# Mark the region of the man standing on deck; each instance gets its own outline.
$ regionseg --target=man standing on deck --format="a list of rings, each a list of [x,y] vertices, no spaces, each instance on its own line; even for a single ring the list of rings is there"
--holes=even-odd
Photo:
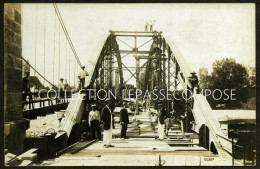
[[[102,110],[101,116],[101,120],[103,123],[104,132],[103,133],[103,140],[104,148],[114,147],[115,146],[111,145],[112,135],[112,127],[113,129],[112,124],[113,120],[112,119],[112,112],[109,106],[110,106],[110,100],[107,98],[105,101],[105,105]]]
[[[126,108],[127,108],[127,102],[124,102],[123,105],[124,106],[120,111],[120,116],[121,132],[121,139],[127,139],[126,134],[127,128],[128,122],[129,124],[129,119],[128,112]]]
[[[30,89],[30,85],[29,76],[30,76],[29,72],[26,72],[24,77],[23,78],[23,90],[22,101],[23,101],[22,105],[22,109],[26,109],[24,108],[26,107],[28,103],[24,103],[26,100],[28,96],[30,101],[31,99],[32,101],[32,97]]]
[[[92,104],[91,106],[92,110],[89,113],[89,124],[91,129],[92,135],[92,139],[95,139],[95,132],[97,132],[97,134],[100,141],[101,139],[100,123],[100,114],[98,110],[97,109],[96,104]]]
[[[191,91],[196,94],[199,93],[199,87],[198,82],[199,84],[198,77],[194,71],[191,73],[190,72],[191,76],[188,77],[188,81],[189,80],[191,84],[190,88],[191,86]]]
[[[158,107],[158,112],[156,121],[158,121],[158,130],[159,140],[162,141],[164,139],[165,135],[164,130],[165,126],[165,122],[164,121],[166,117],[166,112],[164,108],[163,109],[162,104],[159,104]]]
[[[82,71],[80,72],[78,77],[80,81],[80,84],[79,89],[80,89],[84,88],[85,84],[85,80],[86,76],[89,76],[88,72],[84,70],[85,68],[85,66],[80,67],[82,68]]]
[[[59,100],[57,101],[60,101],[60,99],[64,98],[64,92],[65,86],[63,81],[65,80],[62,78],[61,77],[60,82],[58,85],[59,92],[58,90],[59,94]]]

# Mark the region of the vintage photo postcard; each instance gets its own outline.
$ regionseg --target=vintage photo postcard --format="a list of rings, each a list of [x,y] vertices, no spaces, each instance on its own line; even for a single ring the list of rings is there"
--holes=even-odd
[[[3,20],[3,73],[4,122],[3,154],[5,166],[158,166],[256,166],[256,42],[255,3],[249,3],[70,3],[4,3]]]

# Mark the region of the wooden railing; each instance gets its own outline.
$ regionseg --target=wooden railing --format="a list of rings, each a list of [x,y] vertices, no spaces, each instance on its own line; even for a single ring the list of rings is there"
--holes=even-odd
[[[37,108],[39,108],[47,106],[51,106],[63,103],[68,103],[71,97],[71,91],[59,91],[61,92],[49,91],[50,92],[42,91],[44,92],[27,93],[23,93],[23,97],[27,97],[28,99],[25,101],[23,101],[23,106],[28,105],[28,109],[25,110],[31,110]],[[34,106],[36,105],[34,104],[39,103],[39,107]]]

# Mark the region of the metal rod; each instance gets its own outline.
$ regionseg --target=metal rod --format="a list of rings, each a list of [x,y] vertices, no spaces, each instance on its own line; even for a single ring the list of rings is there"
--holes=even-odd
[[[234,138],[232,136],[232,166],[234,166],[234,144],[233,146],[234,142]]]

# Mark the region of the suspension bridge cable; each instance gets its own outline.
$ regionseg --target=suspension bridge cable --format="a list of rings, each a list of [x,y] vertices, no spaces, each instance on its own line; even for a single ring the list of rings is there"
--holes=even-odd
[[[58,60],[58,81],[60,78],[60,24],[59,26],[59,47]]]
[[[68,41],[72,50],[77,61],[80,67],[82,67],[82,65],[79,59],[76,51],[73,44],[67,31],[66,27],[64,23],[61,15],[58,8],[57,4],[54,3],[53,5],[56,13],[60,22],[61,25]]]
[[[36,53],[37,49],[36,51],[37,47],[37,30],[38,16],[38,5],[36,5],[36,15],[35,30],[35,42],[34,57],[34,65],[36,69]],[[34,77],[36,74],[36,72],[34,72]]]
[[[76,60],[75,58],[74,71],[74,88],[75,86],[75,79],[76,67]]]
[[[54,83],[55,69],[55,65],[54,67],[55,61],[55,50],[56,36],[56,14],[54,11],[54,44],[53,57],[53,83]]]
[[[71,41],[68,32],[67,34],[67,30],[65,26],[62,18],[58,9],[59,8],[56,8],[59,15],[59,17],[58,18],[62,27],[66,37],[70,45],[76,59],[79,65],[82,67],[82,66],[78,57],[75,49]]]
[[[70,47],[69,49],[69,85],[70,83]]]
[[[46,56],[45,57],[46,53],[46,49],[45,51],[46,45],[46,6],[45,4],[44,13],[44,78],[45,76],[45,58]],[[45,83],[45,81],[43,81],[43,86]]]
[[[65,46],[65,78],[67,81],[67,40],[65,43],[66,48]]]
[[[47,82],[54,87],[57,87],[55,85],[48,80],[42,75],[32,66],[31,65],[23,56],[19,56],[23,59],[21,60],[24,60],[35,72]]]
[[[62,27],[64,32],[67,39],[70,44],[72,50],[73,50],[75,58],[76,58],[78,63],[80,66],[80,67],[82,66],[78,57],[76,51],[72,42],[66,28],[60,13],[58,8],[56,4],[54,4],[55,6],[55,8],[58,14],[58,18]]]

